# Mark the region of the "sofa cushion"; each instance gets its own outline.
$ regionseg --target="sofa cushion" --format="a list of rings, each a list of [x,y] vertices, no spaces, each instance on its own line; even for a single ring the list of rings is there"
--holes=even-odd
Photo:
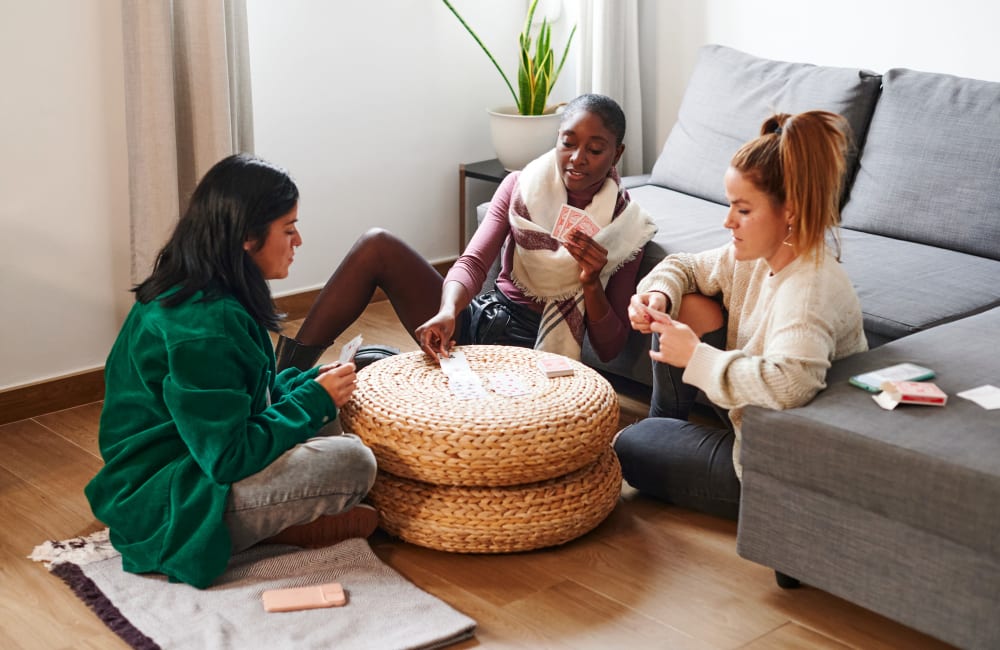
[[[864,327],[871,348],[891,340],[1000,306],[1000,261],[927,245],[842,228],[842,261],[859,297],[864,318]]]
[[[731,233],[722,226],[728,211],[728,207],[653,185],[645,185],[628,190],[630,197],[646,210],[652,217],[658,228],[657,235],[645,246],[643,262],[640,268],[640,278],[646,275],[653,266],[669,254],[681,252],[698,252],[720,246],[731,240]]]
[[[938,246],[1000,260],[1000,83],[894,68],[884,75],[882,94],[874,112],[850,198],[842,213],[845,227]]]
[[[722,178],[734,153],[745,143],[758,135],[762,121],[775,112],[797,113],[818,108],[845,115],[853,131],[855,142],[862,143],[879,90],[880,76],[856,69],[827,67],[762,59],[724,46],[708,45],[702,47],[679,110],[678,118],[652,171],[651,181],[656,184],[719,203],[726,203]],[[849,159],[848,174],[853,174],[856,158],[853,151]]]
[[[807,492],[823,494],[994,557],[1000,556],[1000,521],[995,512],[1000,501],[1000,427],[995,411],[989,411],[955,393],[998,381],[994,352],[1000,345],[1000,309],[995,309],[928,330],[835,363],[827,374],[828,386],[808,406],[782,411],[749,407],[744,412],[742,458],[744,472],[763,474]],[[950,396],[945,407],[903,405],[892,411],[881,410],[868,392],[848,384],[849,376],[903,362],[912,362],[936,370],[935,383]]]

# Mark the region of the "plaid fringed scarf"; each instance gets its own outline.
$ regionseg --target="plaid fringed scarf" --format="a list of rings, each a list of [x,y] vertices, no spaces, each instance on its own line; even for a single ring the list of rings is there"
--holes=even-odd
[[[567,191],[560,176],[555,151],[553,150],[531,162],[521,171],[512,193],[509,210],[509,219],[515,246],[511,276],[514,283],[529,297],[544,304],[538,336],[534,349],[558,353],[574,359],[580,359],[585,329],[585,311],[579,264],[550,234],[563,204],[567,203]],[[609,278],[635,256],[657,231],[651,217],[635,203],[629,202],[615,170],[585,209],[601,229],[594,239],[608,250],[608,261],[600,276],[601,286],[606,287]]]

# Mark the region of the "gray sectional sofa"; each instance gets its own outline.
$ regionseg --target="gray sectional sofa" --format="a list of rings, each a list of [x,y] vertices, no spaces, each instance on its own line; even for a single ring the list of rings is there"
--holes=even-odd
[[[1000,411],[988,411],[954,393],[985,384],[1000,386],[1000,84],[902,69],[876,72],[765,60],[720,45],[702,48],[675,125],[650,175],[627,179],[632,197],[656,217],[660,232],[646,248],[643,273],[670,252],[704,250],[730,239],[722,224],[726,211],[722,177],[733,151],[757,134],[760,123],[772,111],[832,110],[847,116],[856,138],[842,210],[842,261],[859,294],[870,351],[835,363],[828,376],[828,388],[807,406],[779,412],[749,407],[743,424],[743,496],[737,546],[739,555],[775,569],[783,586],[801,582],[833,593],[953,644],[973,648],[1000,648]],[[891,412],[880,409],[866,392],[847,383],[850,375],[904,361],[919,363],[937,371],[936,383],[950,395],[946,407],[902,406]],[[602,370],[650,384],[649,338],[633,333],[625,353],[606,365],[585,349],[585,361]]]

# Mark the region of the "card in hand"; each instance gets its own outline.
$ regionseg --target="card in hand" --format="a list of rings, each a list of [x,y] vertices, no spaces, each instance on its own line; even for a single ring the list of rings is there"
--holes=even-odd
[[[454,350],[449,357],[440,357],[439,361],[442,371],[449,376],[471,374],[472,371],[463,352],[458,350]]]
[[[601,230],[588,214],[584,211],[566,204],[562,204],[559,215],[553,227],[552,236],[559,241],[565,241],[573,231],[579,230],[591,237]]]
[[[354,357],[358,350],[362,344],[362,336],[358,335],[345,344],[341,349],[338,361],[344,363],[353,362]]]
[[[598,233],[600,229],[592,219],[584,212],[582,217],[574,226],[573,230],[579,230],[592,237]],[[571,233],[567,232],[567,237]]]
[[[556,240],[562,240],[569,226],[571,221],[575,221],[579,219],[579,210],[564,203],[560,209],[557,219],[553,226],[552,235]]]

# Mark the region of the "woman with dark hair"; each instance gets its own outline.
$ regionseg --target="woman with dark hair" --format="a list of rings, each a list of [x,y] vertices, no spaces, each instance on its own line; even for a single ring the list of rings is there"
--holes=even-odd
[[[620,353],[629,333],[628,303],[635,287],[643,246],[656,232],[651,219],[623,190],[615,166],[624,150],[625,116],[615,100],[601,95],[580,95],[564,108],[555,148],[504,179],[493,197],[487,216],[462,254],[444,279],[412,249],[384,230],[372,230],[357,242],[327,283],[294,339],[284,338],[279,342],[278,367],[311,365],[363,311],[377,286],[384,290],[404,326],[429,356],[447,355],[454,344],[508,344],[547,350],[579,358],[585,334],[600,358],[607,361]],[[593,237],[577,229],[561,242],[551,235],[563,203],[586,211],[600,229]],[[480,294],[490,267],[499,256],[501,263],[494,290]]]
[[[378,524],[374,509],[359,503],[374,483],[376,467],[373,454],[357,437],[324,429],[355,391],[355,369],[351,363],[275,373],[274,353],[268,331],[278,331],[279,321],[266,280],[285,278],[301,239],[296,227],[298,190],[287,173],[255,157],[235,154],[220,161],[203,177],[149,277],[133,289],[137,297],[104,366],[106,391],[98,441],[105,465],[84,489],[95,515],[110,528],[110,540],[122,556],[125,571],[158,572],[200,588],[208,587],[226,567],[231,555],[264,540],[301,545],[330,544],[351,536],[368,536]]]
[[[844,118],[821,110],[794,115],[778,114],[763,122],[760,136],[744,145],[733,157],[724,179],[730,207],[724,226],[733,232],[731,244],[703,253],[668,255],[639,284],[628,311],[634,329],[654,333],[653,368],[654,382],[650,417],[619,432],[614,444],[626,480],[640,491],[674,504],[729,518],[737,518],[740,498],[740,429],[742,410],[747,404],[781,410],[806,404],[823,387],[830,362],[867,349],[858,297],[839,261],[839,207],[849,136]],[[687,421],[699,388],[715,406],[728,411],[726,428]]]

